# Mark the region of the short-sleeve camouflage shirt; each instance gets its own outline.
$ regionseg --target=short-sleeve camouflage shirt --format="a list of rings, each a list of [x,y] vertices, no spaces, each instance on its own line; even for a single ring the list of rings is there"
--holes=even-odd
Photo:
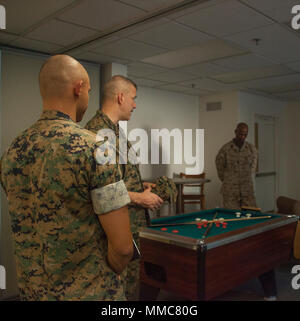
[[[144,190],[138,164],[131,164],[129,156],[127,162],[125,165],[120,165],[122,173],[122,179],[123,179],[127,189],[130,192],[143,192]],[[116,137],[116,146],[117,152],[121,153],[119,146],[119,142],[120,132],[118,125],[113,123],[101,110],[98,110],[95,116],[86,124],[85,128],[97,134],[99,130],[106,129],[111,129],[114,133]],[[131,204],[128,207],[130,215],[130,219],[133,236],[137,237],[138,227],[145,226],[148,218],[146,210],[140,207]],[[127,152],[132,151],[132,147],[129,141],[127,141]],[[119,159],[117,156],[117,163]]]
[[[109,267],[106,260],[107,254],[107,238],[96,214],[101,215],[124,206],[131,202],[121,177],[120,168],[116,165],[99,165],[95,158],[95,153],[100,143],[96,143],[96,136],[73,122],[69,116],[57,111],[44,111],[39,120],[15,139],[1,159],[1,183],[7,195],[13,235],[19,287],[21,299],[26,300],[125,300],[123,281]]]

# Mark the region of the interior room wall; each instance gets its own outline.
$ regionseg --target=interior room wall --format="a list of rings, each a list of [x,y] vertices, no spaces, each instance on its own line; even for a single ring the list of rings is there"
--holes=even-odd
[[[286,164],[287,158],[284,152],[285,144],[285,132],[286,128],[284,120],[284,113],[287,103],[284,101],[250,93],[244,92],[239,92],[238,96],[239,116],[239,121],[248,123],[249,128],[248,141],[254,144],[255,130],[255,115],[273,116],[275,120],[275,165],[276,175],[275,180],[276,184],[275,189],[274,210],[276,198],[280,195],[285,194],[286,190]],[[268,196],[266,192],[269,188],[271,189],[274,184],[268,177],[256,177],[256,183],[257,201],[262,200]],[[262,206],[259,203],[258,206]]]
[[[284,143],[284,148],[283,152],[285,161],[286,168],[285,177],[286,185],[286,189],[283,195],[300,200],[300,172],[299,168],[300,168],[299,162],[300,156],[299,131],[300,109],[300,101],[295,101],[293,102],[289,102],[286,107],[284,113],[285,134]]]
[[[0,111],[1,115],[1,155],[17,135],[30,126],[39,118],[42,110],[42,102],[39,91],[38,78],[39,71],[46,58],[45,56],[40,56],[8,51],[2,51],[1,96],[1,107]],[[1,210],[0,253],[0,264],[6,268],[7,280],[7,290],[4,295],[9,297],[17,294],[16,274],[15,265],[13,254],[13,246],[11,236],[10,221],[5,194],[1,187]],[[89,65],[85,65],[91,79],[91,86],[93,89],[90,96],[90,103],[87,112],[82,121],[83,126],[94,114],[99,107],[99,91],[100,73],[99,66]]]
[[[186,167],[194,167],[187,165],[184,161],[184,157],[182,157],[183,164],[175,164],[173,159],[174,151],[178,146],[174,146],[174,142],[171,138],[170,150],[171,160],[171,164],[162,164],[161,158],[162,152],[160,149],[160,164],[155,165],[151,165],[150,151],[151,141],[151,129],[158,129],[160,130],[164,128],[170,131],[174,129],[179,129],[182,134],[182,141],[184,138],[184,129],[193,129],[193,155],[195,155],[195,141],[196,129],[199,129],[199,97],[168,91],[164,91],[152,88],[140,86],[137,92],[137,107],[133,114],[131,119],[128,123],[128,132],[136,128],[140,128],[146,130],[148,138],[149,164],[142,164],[140,167],[142,178],[154,178],[163,175],[170,177],[175,173],[185,172]],[[182,144],[184,153],[184,142]]]
[[[238,120],[238,92],[227,92],[229,93],[224,93],[205,96],[200,98],[200,114],[199,112],[200,128],[204,128],[205,138],[205,147],[204,151],[205,157],[204,170],[208,179],[211,179],[211,182],[205,185],[206,204],[207,208],[220,207],[222,206],[222,198],[220,193],[221,183],[217,175],[217,172],[215,164],[215,158],[220,148],[234,137],[234,130]],[[207,103],[214,103],[219,101],[221,104],[221,110],[207,111]]]

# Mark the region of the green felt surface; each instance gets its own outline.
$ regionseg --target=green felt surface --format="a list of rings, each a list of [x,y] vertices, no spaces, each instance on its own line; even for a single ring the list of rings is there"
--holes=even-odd
[[[222,218],[227,219],[235,219],[237,218],[235,214],[237,212],[241,212],[241,218],[245,217],[246,213],[251,213],[253,217],[259,217],[256,219],[247,220],[232,222],[232,221],[227,223],[227,227],[223,229],[222,225],[218,228],[214,223],[205,238],[213,236],[232,231],[242,228],[265,222],[268,220],[271,221],[274,219],[279,217],[279,215],[273,214],[269,214],[252,211],[231,210],[223,209],[217,208],[219,209],[213,209],[167,217],[156,219],[151,220],[151,224],[165,224],[184,223],[193,221],[197,218],[212,220],[216,213],[216,218],[218,219]],[[167,231],[162,231],[163,226],[157,227],[149,227],[152,229],[166,233],[170,233],[173,235],[179,235],[193,238],[198,239],[204,238],[205,232],[209,226],[209,223],[206,227],[202,226],[201,230],[196,224],[194,225],[186,225],[170,226],[166,226]],[[265,219],[258,218],[263,216],[271,216],[271,218]],[[178,231],[178,233],[173,233],[174,229]]]

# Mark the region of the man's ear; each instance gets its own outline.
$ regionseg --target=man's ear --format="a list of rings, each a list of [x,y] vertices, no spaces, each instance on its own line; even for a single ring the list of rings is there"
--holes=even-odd
[[[81,94],[82,89],[83,85],[83,80],[81,80],[77,82],[74,87],[74,92],[75,96],[79,97]]]
[[[123,92],[121,92],[117,94],[117,100],[118,104],[123,104],[124,100],[124,96]]]

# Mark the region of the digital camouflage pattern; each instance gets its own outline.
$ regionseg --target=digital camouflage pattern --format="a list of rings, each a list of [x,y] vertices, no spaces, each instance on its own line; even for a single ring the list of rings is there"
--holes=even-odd
[[[133,192],[143,192],[144,190],[138,164],[131,164],[128,156],[128,160],[127,164],[120,165],[122,174],[122,178],[128,191]],[[119,140],[121,133],[120,134],[119,126],[114,124],[102,111],[98,110],[95,116],[86,124],[85,128],[97,134],[100,129],[110,129],[114,131],[116,138],[117,162],[119,162]],[[139,278],[139,260],[131,261],[127,266],[126,291],[126,296],[128,300],[133,300],[137,299]],[[138,246],[139,246],[139,238],[138,231],[139,227],[145,226],[149,219],[148,212],[143,208],[133,205],[128,205],[132,234]],[[127,141],[127,151],[130,151],[132,147],[129,141]]]
[[[222,182],[222,187],[221,192],[223,196],[223,204],[225,208],[232,209],[239,209],[243,206],[251,206],[256,207],[256,203],[252,176],[255,172],[257,164],[258,153],[255,146],[245,141],[241,149],[232,140],[221,148],[216,157],[216,165],[219,178]]]
[[[166,201],[170,203],[175,203],[177,199],[178,192],[175,184],[172,179],[165,177],[167,176],[161,176],[153,183],[157,185],[155,187],[151,189],[151,193],[152,192],[156,194],[165,201]]]
[[[124,274],[120,278],[107,266],[107,237],[93,209],[91,190],[102,190],[103,211],[109,211],[113,208],[119,208],[129,203],[129,197],[121,202],[119,198],[112,199],[105,194],[107,186],[121,180],[120,169],[115,165],[100,166],[96,163],[95,153],[100,144],[96,142],[95,135],[74,123],[69,116],[57,111],[44,111],[39,120],[15,139],[1,160],[1,183],[7,195],[13,235],[19,288],[21,300],[124,300]]]

